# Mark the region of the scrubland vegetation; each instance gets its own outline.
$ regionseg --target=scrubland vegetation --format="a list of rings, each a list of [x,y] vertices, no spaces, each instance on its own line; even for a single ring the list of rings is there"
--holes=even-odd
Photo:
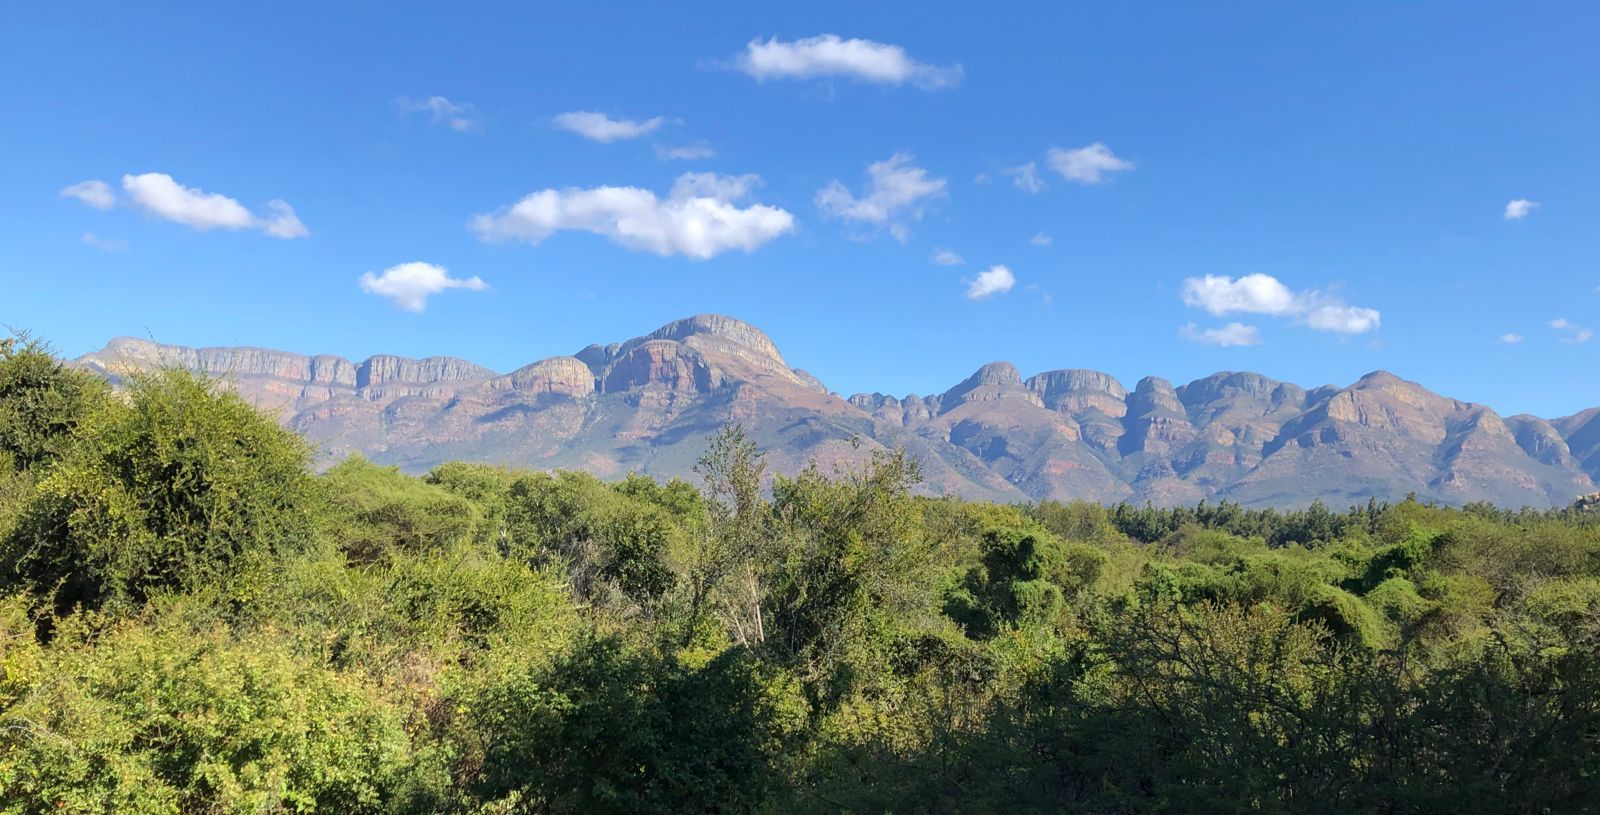
[[[354,458],[316,475],[307,444],[216,384],[179,371],[132,377],[117,393],[19,337],[0,346],[0,813],[1045,812],[1582,812],[1600,808],[1600,514],[1574,509],[1544,512],[1374,503],[1348,510],[1250,511],[1227,503],[1174,510],[1085,504],[992,505],[916,496],[916,462],[884,455],[856,469],[771,476],[737,427],[709,438],[699,484],[522,472],[460,462],[417,477]]]

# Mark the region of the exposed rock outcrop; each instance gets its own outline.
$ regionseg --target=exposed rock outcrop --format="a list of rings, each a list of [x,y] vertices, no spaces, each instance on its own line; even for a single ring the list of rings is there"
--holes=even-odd
[[[727,422],[743,423],[780,472],[793,472],[814,460],[826,467],[858,463],[878,449],[904,446],[923,464],[928,492],[1006,501],[1069,499],[1186,502],[1215,497],[1257,505],[1301,505],[1317,498],[1335,505],[1407,494],[1455,503],[1483,499],[1506,505],[1564,506],[1593,489],[1600,467],[1600,408],[1550,421],[1530,416],[1503,418],[1485,406],[1445,398],[1387,372],[1373,372],[1349,386],[1306,389],[1250,372],[1222,372],[1180,386],[1149,376],[1130,390],[1108,374],[1086,369],[1054,369],[1025,378],[1012,363],[991,362],[939,396],[833,395],[817,377],[789,366],[769,336],[747,323],[717,315],[698,315],[623,342],[589,346],[571,356],[550,357],[502,375],[461,359],[375,356],[359,362],[252,348],[187,348],[122,337],[76,363],[115,380],[132,371],[175,365],[215,375],[322,446],[328,461],[355,451],[415,471],[458,458],[542,468],[575,467],[611,477],[635,470],[662,476],[689,476],[705,437]]]

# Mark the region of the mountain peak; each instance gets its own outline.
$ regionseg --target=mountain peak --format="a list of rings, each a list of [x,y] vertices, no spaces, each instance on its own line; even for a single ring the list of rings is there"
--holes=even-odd
[[[965,380],[948,391],[941,398],[942,407],[947,410],[971,400],[981,401],[1018,396],[1040,403],[1038,396],[1025,389],[1019,370],[1012,363],[1000,361],[985,364]]]
[[[671,322],[644,336],[642,340],[664,339],[682,341],[698,336],[715,337],[756,352],[782,363],[782,358],[776,346],[767,334],[749,323],[728,316],[715,314],[700,314]]]
[[[1380,369],[1368,373],[1363,376],[1357,381],[1356,385],[1384,385],[1398,383],[1404,383],[1407,381],[1394,374],[1385,370]]]

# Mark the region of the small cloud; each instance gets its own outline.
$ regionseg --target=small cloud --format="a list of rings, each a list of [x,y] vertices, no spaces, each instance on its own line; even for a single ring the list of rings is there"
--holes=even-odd
[[[1515,199],[1506,204],[1503,215],[1504,219],[1508,221],[1514,221],[1523,219],[1540,207],[1540,203],[1526,199]]]
[[[932,255],[931,259],[934,264],[944,266],[956,266],[965,264],[964,259],[957,253],[951,250],[942,248],[935,248]]]
[[[415,312],[423,312],[429,296],[451,289],[462,289],[470,291],[482,291],[488,288],[487,284],[477,276],[465,279],[452,278],[445,267],[423,262],[409,262],[390,267],[379,274],[368,272],[361,276],[359,283],[363,291],[385,297],[404,310]]]
[[[1051,148],[1047,153],[1046,162],[1067,181],[1085,184],[1097,184],[1102,182],[1108,175],[1133,169],[1134,164],[1116,156],[1105,144],[1097,142],[1082,148],[1073,149]]]
[[[987,185],[992,183],[992,176],[986,172],[980,172],[974,176],[973,183],[980,185]]]
[[[715,151],[711,147],[704,145],[672,146],[656,145],[654,149],[658,160],[700,160],[715,157]]]
[[[1593,338],[1594,334],[1593,330],[1576,325],[1564,318],[1557,318],[1547,323],[1550,327],[1562,334],[1561,341],[1566,344],[1583,344]]]
[[[1029,243],[1034,246],[1042,247],[1052,245],[1053,239],[1051,236],[1040,231],[1029,239]]]
[[[1183,302],[1188,306],[1200,308],[1215,316],[1235,312],[1274,314],[1287,314],[1296,309],[1296,297],[1289,288],[1270,275],[1257,273],[1243,276],[1237,279],[1223,275],[1207,275],[1196,278],[1187,278],[1184,282]]]
[[[1381,314],[1375,309],[1348,305],[1332,295],[1316,291],[1295,292],[1272,276],[1258,273],[1236,278],[1214,275],[1184,279],[1182,297],[1184,304],[1218,316],[1234,313],[1248,313],[1290,317],[1314,330],[1345,334],[1360,334],[1375,330],[1381,326]]]
[[[558,230],[593,232],[627,248],[703,260],[736,248],[748,252],[794,229],[795,217],[784,209],[758,204],[738,205],[761,182],[757,175],[727,176],[714,173],[688,173],[680,175],[665,200],[651,191],[634,187],[613,187],[547,189],[530,194],[496,213],[475,215],[469,227],[483,240],[517,239],[535,245]]]
[[[103,238],[87,232],[82,235],[82,242],[87,245],[106,252],[118,252],[125,251],[129,245],[126,240]]]
[[[926,169],[915,166],[911,154],[897,153],[888,159],[870,164],[867,169],[868,183],[859,198],[836,179],[816,194],[815,203],[824,216],[862,224],[887,227],[897,238],[906,231],[901,217],[919,219],[927,202],[948,196],[946,179],[930,178]]]
[[[1013,177],[1013,182],[1016,187],[1029,193],[1036,193],[1042,190],[1046,184],[1037,176],[1037,162],[1029,162],[1026,164],[1007,169],[1003,172]]]
[[[402,97],[396,101],[401,111],[406,114],[426,113],[430,124],[442,124],[458,132],[480,132],[483,128],[483,120],[471,103],[455,103],[442,96],[432,96],[424,98],[416,99]]]
[[[559,114],[552,121],[558,127],[599,143],[606,143],[637,138],[648,134],[660,128],[667,120],[660,116],[641,121],[625,119],[613,119],[603,113],[592,111],[576,111]]]
[[[107,210],[113,207],[115,203],[115,196],[111,188],[106,182],[99,180],[88,180],[63,188],[59,194],[63,197],[74,198],[95,209],[102,210]]]
[[[1180,327],[1179,336],[1188,341],[1225,347],[1253,346],[1261,343],[1258,328],[1235,321],[1219,328],[1200,329],[1192,322]]]
[[[1375,309],[1337,304],[1328,304],[1311,308],[1303,317],[1305,324],[1313,330],[1346,334],[1361,334],[1377,329],[1381,324],[1381,314]]]
[[[781,79],[845,78],[882,85],[899,85],[909,83],[924,89],[948,88],[960,83],[964,72],[960,65],[941,67],[913,60],[902,47],[863,39],[843,39],[831,33],[789,42],[781,41],[775,37],[765,40],[752,40],[734,62],[738,69],[759,81]]]
[[[906,224],[897,222],[889,225],[888,230],[895,240],[903,245],[908,243],[913,234],[912,230]]]
[[[984,300],[1009,291],[1014,287],[1016,281],[1012,272],[1005,265],[995,265],[980,273],[973,279],[969,281],[965,296],[968,300]]]
[[[1515,344],[1523,342],[1524,337],[1515,333],[1507,333],[1502,335],[1498,338],[1498,342],[1506,344]]]
[[[184,186],[165,173],[147,173],[139,175],[125,175],[122,180],[123,189],[133,203],[152,215],[202,231],[217,229],[231,230],[260,229],[270,236],[283,239],[306,237],[310,233],[287,202],[275,199],[267,203],[268,214],[264,217],[254,214],[238,201],[227,196]]]
[[[260,226],[269,236],[285,239],[290,239],[310,236],[309,231],[299,219],[290,205],[278,198],[268,202],[266,206],[271,213],[270,217],[257,219]]]

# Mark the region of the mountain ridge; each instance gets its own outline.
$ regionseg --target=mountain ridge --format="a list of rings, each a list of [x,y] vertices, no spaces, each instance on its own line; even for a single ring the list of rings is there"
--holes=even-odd
[[[215,374],[317,444],[329,462],[354,452],[416,472],[453,458],[538,468],[573,467],[613,478],[634,470],[662,477],[689,475],[704,437],[729,421],[744,424],[781,472],[794,472],[814,460],[824,467],[845,464],[891,447],[904,447],[922,463],[931,493],[990,500],[1088,499],[1185,503],[1207,498],[1280,506],[1396,498],[1412,492],[1451,504],[1484,499],[1513,506],[1563,504],[1593,489],[1600,472],[1600,407],[1551,420],[1524,414],[1504,418],[1488,406],[1445,397],[1387,371],[1373,371],[1350,385],[1305,387],[1247,371],[1223,371],[1177,386],[1160,377],[1143,377],[1130,389],[1114,376],[1086,368],[1058,368],[1025,376],[1012,362],[992,361],[937,395],[837,394],[808,372],[790,366],[767,333],[733,317],[700,313],[632,338],[544,358],[503,374],[457,357],[408,358],[380,353],[360,361],[250,347],[189,348],[123,336],[73,362],[115,381],[130,371],[169,365]]]

